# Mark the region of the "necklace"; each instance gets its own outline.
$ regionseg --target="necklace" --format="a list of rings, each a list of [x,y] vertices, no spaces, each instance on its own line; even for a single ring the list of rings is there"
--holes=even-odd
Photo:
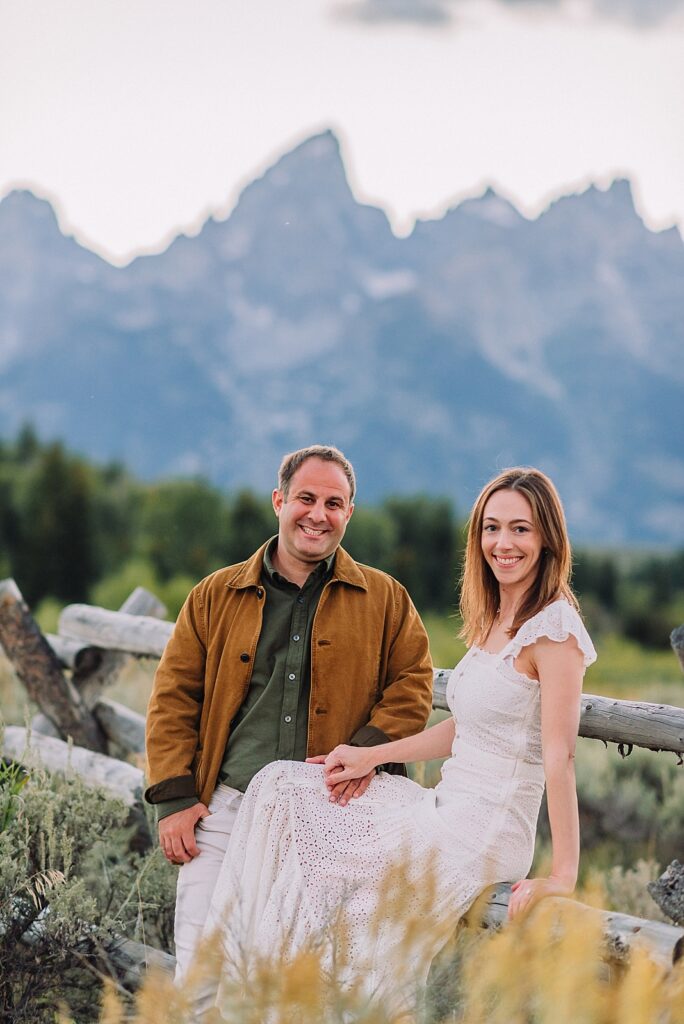
[[[510,618],[510,622],[508,626],[505,626],[504,622],[501,615],[501,606],[498,607],[496,614],[496,621],[499,626],[503,628],[510,628],[514,619],[515,615],[513,613]]]

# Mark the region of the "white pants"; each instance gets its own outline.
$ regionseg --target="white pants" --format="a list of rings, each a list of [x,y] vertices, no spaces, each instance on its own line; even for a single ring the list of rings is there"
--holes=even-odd
[[[175,918],[176,970],[175,979],[177,986],[182,984],[190,968],[204,928],[214,890],[243,794],[237,790],[220,784],[214,792],[208,806],[210,815],[199,820],[195,830],[195,839],[201,854],[181,866],[178,877]],[[214,1004],[215,991],[198,992],[196,1008],[198,1018]]]

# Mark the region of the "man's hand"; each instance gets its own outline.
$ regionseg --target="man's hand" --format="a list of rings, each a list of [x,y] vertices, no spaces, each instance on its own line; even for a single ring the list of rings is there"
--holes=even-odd
[[[346,778],[338,783],[334,783],[334,775],[338,772],[343,772],[344,764],[340,764],[326,770],[326,784],[330,792],[330,801],[345,807],[350,799],[361,797],[366,791],[376,773],[374,766],[366,774],[359,778],[351,779]],[[308,763],[325,764],[327,755],[320,755],[305,759]]]
[[[198,802],[190,807],[163,818],[158,825],[160,845],[167,859],[174,864],[187,863],[200,853],[195,841],[194,828],[200,819],[211,814],[204,803]]]
[[[361,778],[342,782],[336,784],[332,784],[332,777],[328,778],[327,783],[330,793],[330,801],[337,803],[341,806],[345,806],[351,798],[357,798],[362,796],[366,791],[376,773],[376,769],[372,768],[368,774]]]

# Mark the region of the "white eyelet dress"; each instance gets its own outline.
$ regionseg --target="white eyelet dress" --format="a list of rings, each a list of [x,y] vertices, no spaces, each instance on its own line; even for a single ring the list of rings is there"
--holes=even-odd
[[[405,778],[379,773],[364,796],[344,807],[330,803],[321,766],[282,761],[267,766],[252,780],[241,806],[215,890],[206,933],[220,932],[226,955],[226,978],[245,981],[259,956],[293,956],[311,943],[318,948],[324,967],[343,971],[350,982],[361,983],[368,994],[379,994],[400,1006],[427,976],[430,962],[479,893],[490,884],[526,877],[532,862],[537,819],[544,786],[541,739],[540,684],[515,671],[514,662],[521,650],[543,636],[559,642],[574,637],[584,657],[585,667],[595,660],[595,650],[576,610],[560,599],[526,622],[505,648],[495,655],[472,647],[450,676],[446,699],[457,724],[452,751],[436,787],[428,790]],[[344,938],[342,954],[339,945],[340,921]]]

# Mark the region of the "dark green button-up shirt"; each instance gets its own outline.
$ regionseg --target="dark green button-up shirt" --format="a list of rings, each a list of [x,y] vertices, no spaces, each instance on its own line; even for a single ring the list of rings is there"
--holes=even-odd
[[[276,546],[275,538],[265,551],[262,575],[265,597],[263,624],[256,650],[248,692],[233,722],[219,778],[222,783],[244,792],[253,776],[267,764],[279,759],[302,760],[306,759],[310,684],[311,636],[314,616],[324,587],[332,572],[334,553],[314,569],[301,589],[280,575],[273,566],[272,559]]]
[[[308,710],[310,687],[311,636],[314,617],[325,584],[332,574],[335,553],[314,569],[301,589],[275,571],[272,560],[277,544],[276,536],[265,550],[261,579],[265,591],[262,627],[256,650],[247,694],[232,724],[219,778],[222,783],[244,792],[253,776],[267,764],[279,759],[305,760],[307,750]],[[180,798],[156,804],[158,820],[197,803],[195,798]]]

